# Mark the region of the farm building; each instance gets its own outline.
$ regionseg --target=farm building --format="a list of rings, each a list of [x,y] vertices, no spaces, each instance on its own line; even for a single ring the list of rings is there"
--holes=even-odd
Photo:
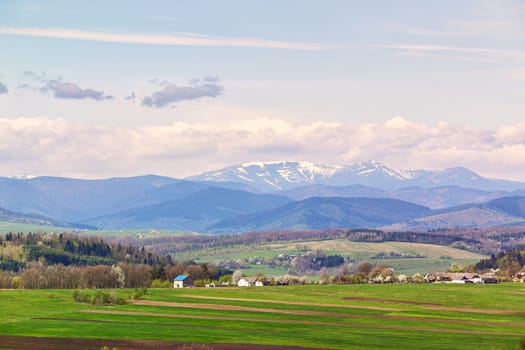
[[[263,280],[257,277],[243,277],[238,281],[237,285],[240,287],[245,287],[260,286],[264,286]]]
[[[179,275],[173,279],[173,287],[176,288],[180,288],[191,287],[193,286],[193,282],[189,276],[185,275]]]
[[[513,277],[513,282],[523,282],[521,283],[525,282],[525,272],[518,272],[514,278]]]
[[[431,283],[435,282],[440,283],[456,283],[460,284],[477,283],[477,284],[484,283],[497,283],[497,276],[493,273],[459,273],[437,272],[429,273],[425,276],[424,280]]]

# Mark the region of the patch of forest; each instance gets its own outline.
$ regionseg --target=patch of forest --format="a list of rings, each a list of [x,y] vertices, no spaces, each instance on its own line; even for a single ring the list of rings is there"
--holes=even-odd
[[[67,233],[54,234],[38,233],[10,233],[0,236],[0,288],[108,288],[125,287],[129,288],[148,287],[154,282],[158,284],[166,284],[176,276],[182,274],[188,274],[193,280],[216,280],[232,271],[204,263],[198,264],[191,261],[174,261],[170,255],[161,255],[136,245],[107,241],[102,238],[81,236]]]
[[[482,260],[475,264],[474,269],[478,271],[497,270],[500,278],[504,280],[525,280],[525,249],[514,249],[496,254],[492,254],[489,258]]]
[[[459,230],[448,229],[423,232],[394,232],[364,229],[335,229],[313,230],[277,230],[224,235],[165,236],[142,239],[131,237],[124,237],[119,240],[127,244],[143,245],[160,254],[174,254],[185,251],[194,251],[211,248],[273,243],[334,240],[339,239],[345,239],[355,242],[399,242],[420,243],[447,246],[484,254],[496,253],[519,247],[525,247],[525,227],[510,227],[508,228]]]

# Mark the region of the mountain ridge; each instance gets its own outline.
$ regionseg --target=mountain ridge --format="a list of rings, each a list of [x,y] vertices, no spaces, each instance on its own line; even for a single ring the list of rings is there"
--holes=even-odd
[[[426,188],[440,186],[455,186],[493,191],[500,190],[512,191],[521,189],[525,189],[525,183],[506,180],[492,179],[485,178],[464,167],[454,167],[441,170],[399,170],[391,168],[379,162],[371,160],[372,161],[352,163],[348,165],[328,165],[304,161],[282,161],[241,163],[224,168],[207,172],[186,178],[190,180],[197,181],[224,182],[228,181],[249,184],[265,192],[286,190],[307,185],[325,185],[336,186],[361,185],[390,190],[394,190],[404,187],[417,186]]]

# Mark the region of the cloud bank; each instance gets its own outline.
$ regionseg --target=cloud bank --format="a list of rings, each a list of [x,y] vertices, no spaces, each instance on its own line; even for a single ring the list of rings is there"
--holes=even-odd
[[[321,163],[342,164],[373,159],[399,169],[440,169],[461,165],[489,177],[525,180],[525,123],[500,127],[494,130],[478,130],[441,123],[432,126],[411,122],[399,116],[379,123],[349,124],[319,122],[297,123],[271,119],[246,120],[230,123],[213,123],[205,124],[177,122],[171,125],[134,128],[90,125],[70,122],[60,119],[34,118],[0,119],[0,176],[16,173],[31,173],[37,175],[53,175],[94,178],[154,173],[178,177],[190,176],[204,171],[246,161],[265,160],[308,160]]]
[[[188,86],[179,86],[170,83],[166,83],[161,90],[155,92],[151,95],[147,96],[142,99],[142,105],[159,108],[167,106],[178,101],[199,99],[205,97],[216,97],[220,95],[224,89],[222,85],[219,84],[218,78],[212,77],[206,77],[201,79],[195,79],[191,81]]]

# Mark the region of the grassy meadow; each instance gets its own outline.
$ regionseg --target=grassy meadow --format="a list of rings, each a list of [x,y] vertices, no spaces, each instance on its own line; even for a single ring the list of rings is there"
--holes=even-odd
[[[45,232],[49,233],[72,232],[78,233],[84,235],[116,238],[117,237],[153,238],[159,236],[182,235],[190,235],[195,233],[173,230],[132,229],[108,230],[91,230],[68,227],[49,226],[41,225],[17,223],[4,221],[0,221],[0,235],[11,232],[14,233],[30,233]]]
[[[354,242],[344,239],[332,239],[319,241],[288,241],[277,243],[262,243],[247,245],[228,245],[210,248],[190,250],[174,254],[175,259],[185,261],[193,260],[199,262],[216,263],[229,260],[257,258],[274,258],[280,254],[303,254],[308,251],[322,250],[329,255],[336,254],[351,258],[355,261],[369,261],[373,264],[384,264],[393,267],[397,274],[413,275],[415,273],[425,273],[431,271],[445,271],[453,263],[460,265],[476,263],[487,256],[476,253],[445,246],[429,244],[401,242]],[[172,230],[131,229],[121,230],[78,230],[70,228],[45,226],[15,223],[0,221],[0,234],[11,232],[47,232],[51,233],[68,232],[76,232],[82,235],[109,238],[124,238],[129,237],[135,239],[139,245],[143,238],[146,242],[146,248],[155,249],[147,244],[157,240],[170,236],[188,235],[199,234]],[[273,266],[250,264],[240,270],[247,275],[254,275],[261,273],[269,277],[281,276],[287,273],[287,269],[280,266]],[[382,252],[391,252],[425,256],[422,258],[408,258],[370,259],[375,255]]]
[[[384,264],[393,267],[398,274],[412,275],[417,272],[422,273],[433,271],[446,271],[453,262],[459,265],[466,264],[473,264],[486,257],[480,254],[445,246],[419,243],[395,242],[380,242],[376,243],[364,242],[354,242],[344,239],[334,239],[332,240],[272,243],[265,243],[237,246],[225,246],[199,250],[193,250],[176,254],[176,258],[182,260],[189,260],[193,259],[197,261],[215,263],[231,260],[256,258],[272,258],[282,254],[303,254],[308,251],[322,250],[328,255],[336,254],[350,257],[356,261],[369,261],[373,264]],[[263,273],[267,276],[278,276],[286,273],[286,269],[278,267],[273,268],[262,265],[250,265],[242,271],[249,275],[254,275],[259,272]],[[382,252],[392,252],[414,256],[418,254],[425,257],[416,258],[370,259],[375,255]]]
[[[234,288],[150,289],[143,298],[125,305],[111,306],[94,306],[73,301],[71,290],[0,290],[0,307],[3,316],[0,320],[0,335],[19,335],[23,336],[158,340],[206,343],[232,343],[302,346],[329,349],[517,349],[518,342],[525,337],[525,285],[508,283],[495,285],[414,284],[410,285],[317,285],[278,287]],[[134,292],[130,290],[117,290],[118,295],[126,298]]]

